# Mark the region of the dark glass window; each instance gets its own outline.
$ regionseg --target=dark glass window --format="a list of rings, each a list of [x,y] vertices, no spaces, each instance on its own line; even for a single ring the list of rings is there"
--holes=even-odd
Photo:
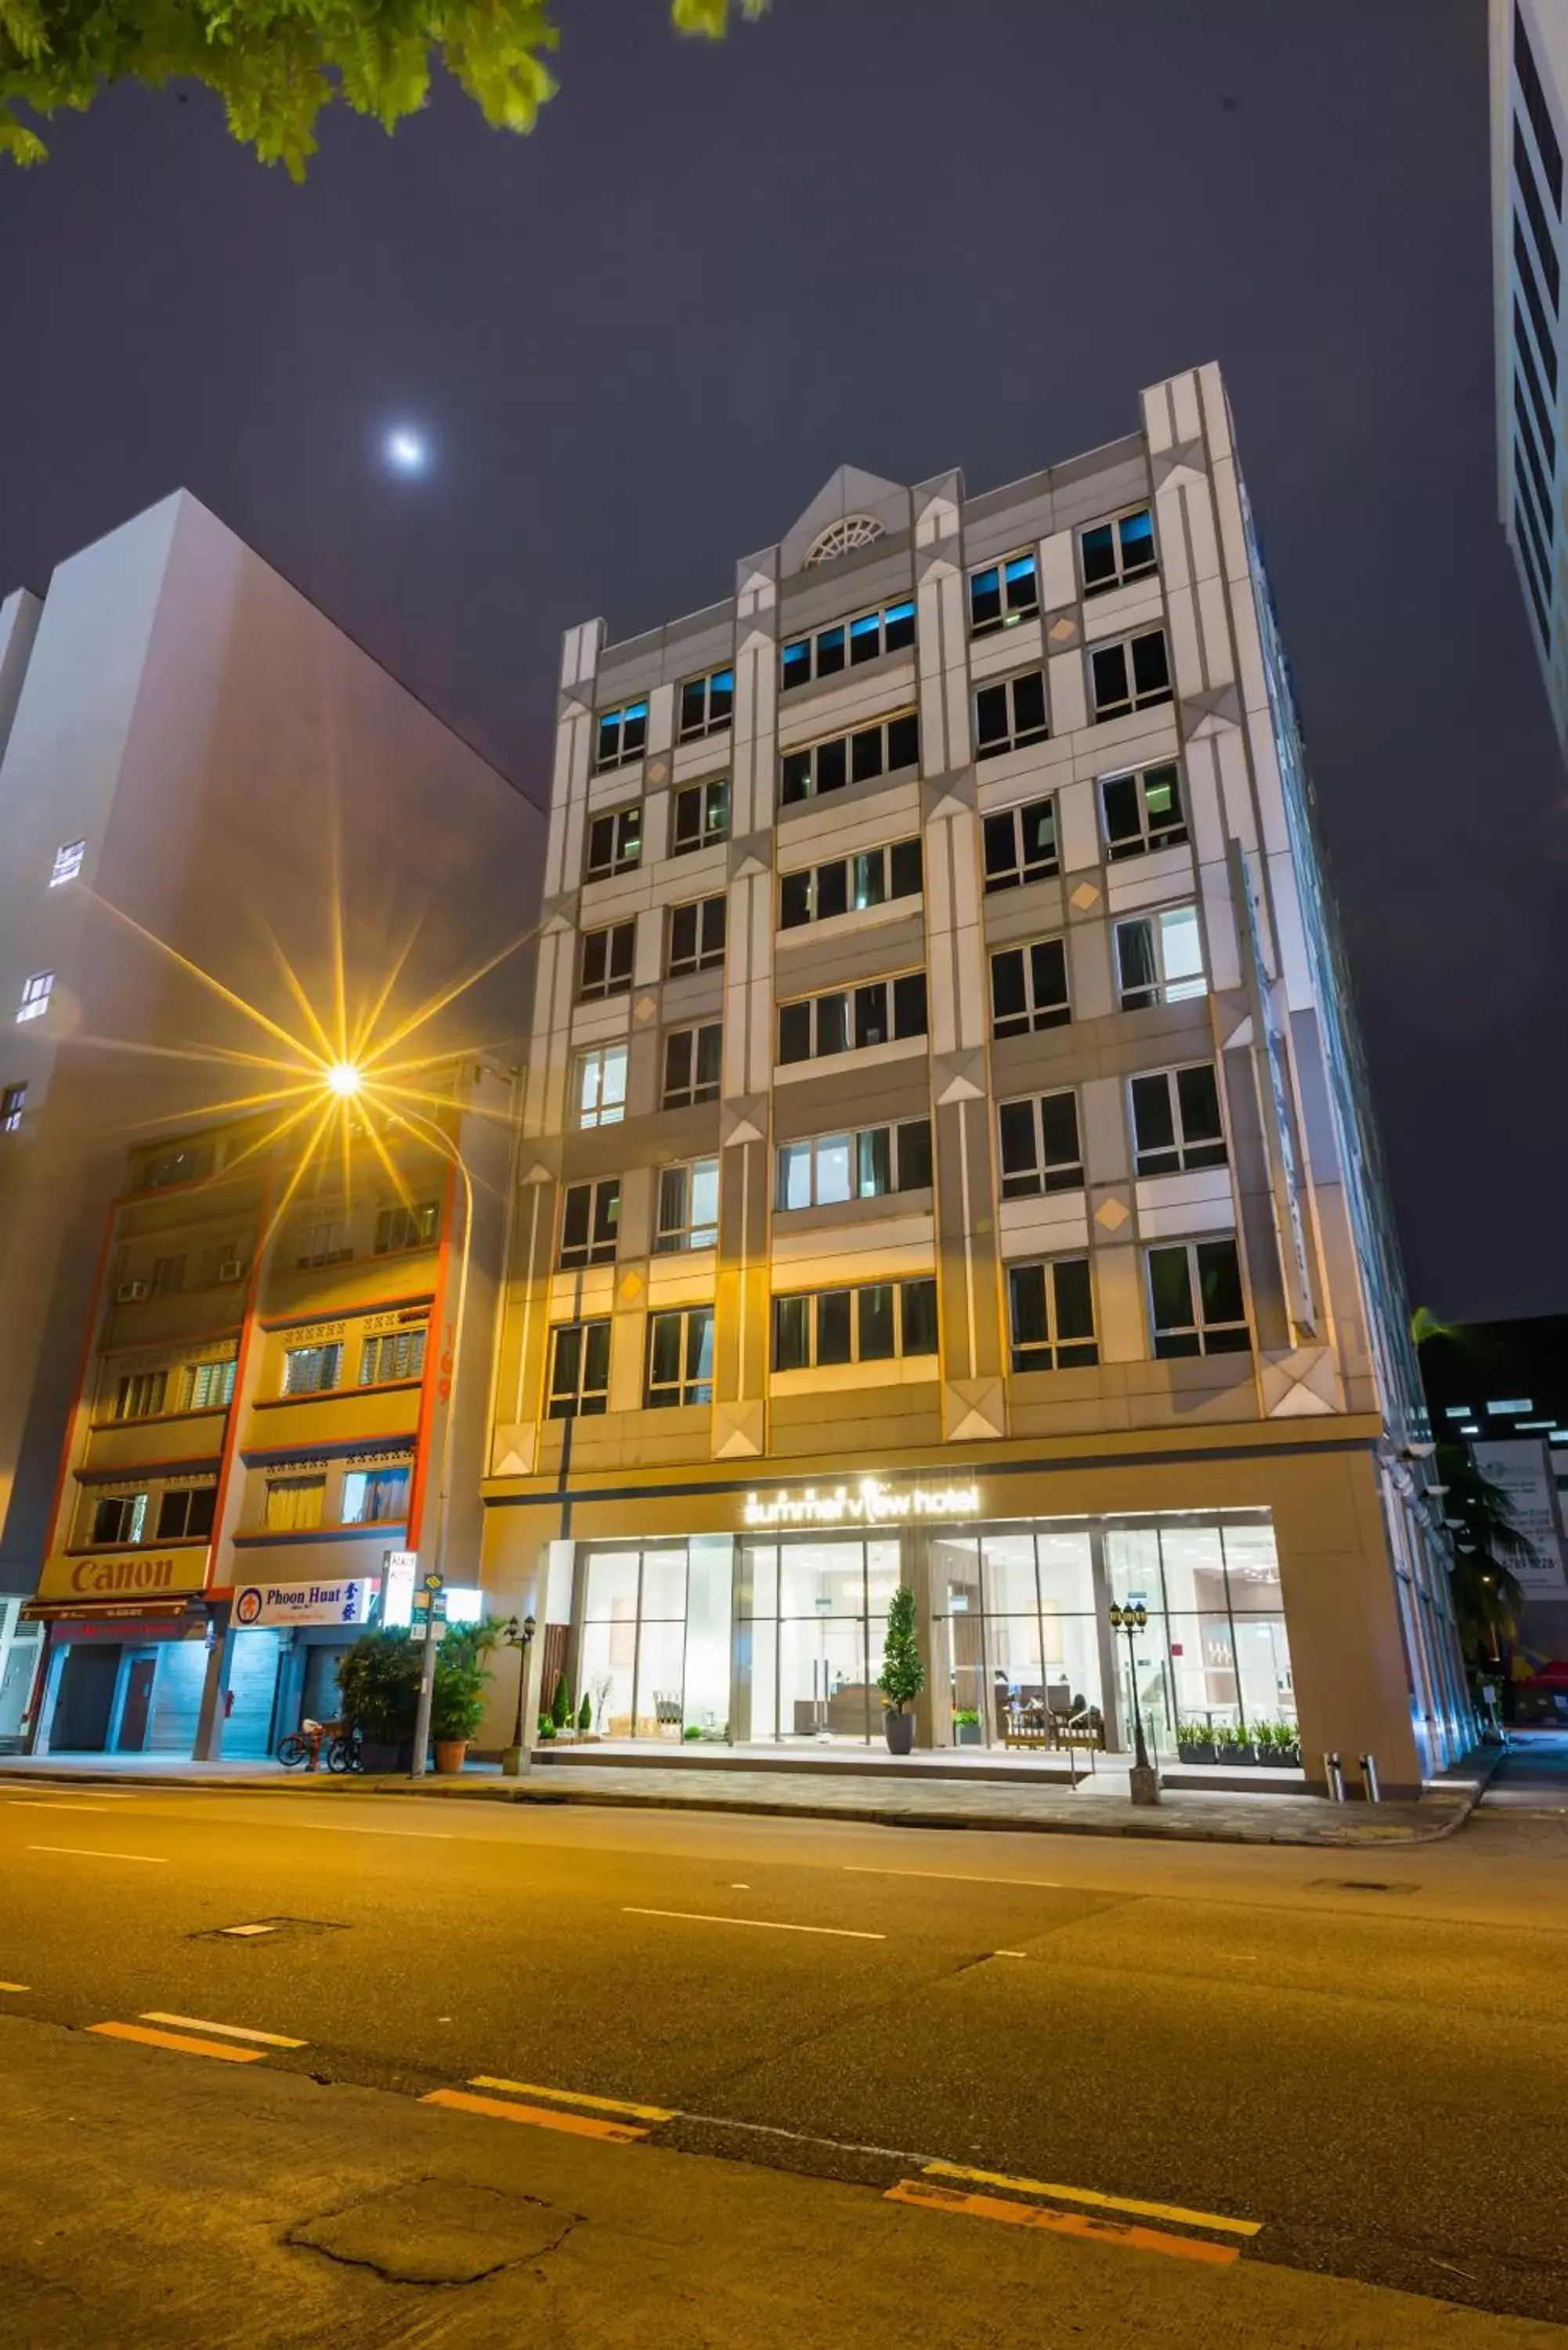
[[[818,1294],[816,1302],[816,1361],[824,1366],[852,1361],[852,1292],[846,1289]]]
[[[1148,1275],[1156,1357],[1165,1358],[1251,1350],[1251,1339],[1245,1319],[1244,1297],[1235,1242],[1228,1239],[1152,1249],[1148,1252]]]
[[[774,1302],[774,1367],[780,1371],[810,1367],[811,1299],[808,1295],[775,1298]]]
[[[1154,572],[1157,568],[1151,513],[1146,508],[1081,533],[1080,546],[1085,592],[1086,596],[1110,589]]]
[[[671,854],[691,853],[709,842],[727,838],[730,831],[730,778],[722,777],[683,788],[675,795]]]
[[[1105,833],[1109,858],[1114,861],[1186,842],[1188,836],[1178,768],[1174,763],[1165,763],[1140,772],[1104,779],[1100,786]]]
[[[1560,267],[1552,234],[1536,179],[1533,164],[1517,117],[1512,123],[1512,154],[1515,182],[1532,231],[1545,286],[1554,311],[1559,307],[1561,296]]]
[[[619,1178],[609,1178],[568,1187],[564,1199],[559,1263],[563,1269],[614,1261],[617,1252],[620,1188]]]
[[[1040,609],[1036,560],[1033,553],[1019,554],[973,572],[970,578],[970,617],[971,635],[981,636],[1017,623]]]
[[[679,739],[682,742],[701,738],[731,724],[733,702],[733,671],[726,668],[684,682],[680,688]]]
[[[893,1359],[897,1354],[893,1284],[864,1285],[858,1293],[858,1358],[862,1360]]]
[[[1075,1096],[1070,1089],[1038,1097],[1001,1104],[999,1115],[1002,1199],[1023,1197],[1082,1188],[1084,1177]]]
[[[670,909],[668,976],[675,977],[722,965],[724,960],[727,899],[721,894]]]
[[[635,868],[639,862],[641,836],[641,806],[638,805],[592,818],[589,826],[587,853],[585,872],[586,879],[600,878]]]
[[[986,816],[981,826],[986,891],[990,893],[1056,874],[1059,868],[1054,798],[1048,798]]]
[[[722,1024],[714,1022],[699,1027],[671,1031],[666,1036],[662,1107],[686,1107],[718,1097],[722,1075]]]
[[[1554,210],[1561,216],[1563,198],[1563,158],[1547,97],[1540,77],[1516,1],[1513,16],[1515,68],[1527,112],[1542,159]]]
[[[607,1384],[610,1323],[607,1318],[558,1326],[554,1333],[547,1416],[554,1419],[601,1415],[607,1409]]]
[[[1164,631],[1158,628],[1124,641],[1094,649],[1090,656],[1095,719],[1101,722],[1137,708],[1157,704],[1171,699]]]
[[[1044,671],[1033,671],[977,690],[975,700],[976,753],[981,759],[1047,739]]]
[[[1012,1367],[1014,1372],[1093,1367],[1099,1359],[1095,1330],[1090,1268],[1087,1259],[1063,1259],[1042,1264],[1014,1265],[1008,1270],[1012,1326]]]
[[[993,1035],[1000,1037],[1067,1024],[1071,1016],[1064,940],[1056,938],[1031,943],[1028,947],[999,951],[991,957]]]
[[[628,921],[582,934],[580,1000],[598,999],[630,990],[636,924]]]
[[[901,1285],[902,1353],[906,1356],[934,1354],[938,1349],[937,1283],[931,1277],[905,1281]]]
[[[645,699],[600,714],[597,723],[595,770],[601,772],[619,766],[641,756],[645,748],[649,706]]]
[[[921,1190],[930,1188],[933,1183],[931,1127],[928,1118],[901,1123],[898,1128],[898,1186],[899,1190]]]

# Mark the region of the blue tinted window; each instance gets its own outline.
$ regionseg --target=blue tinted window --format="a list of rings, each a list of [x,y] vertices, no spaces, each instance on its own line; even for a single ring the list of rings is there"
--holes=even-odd
[[[783,650],[782,665],[782,683],[784,690],[807,681],[811,674],[811,639],[804,639],[786,645]]]

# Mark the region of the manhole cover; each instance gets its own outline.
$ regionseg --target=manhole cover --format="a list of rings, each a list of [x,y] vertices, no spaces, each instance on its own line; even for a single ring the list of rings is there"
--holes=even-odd
[[[1407,1882],[1322,1878],[1309,1881],[1307,1889],[1340,1892],[1346,1891],[1391,1895],[1409,1895],[1419,1889],[1416,1885]]]
[[[265,1939],[327,1934],[348,1929],[345,1923],[282,1917],[243,1922],[217,1929],[201,1929],[189,1939],[231,1939],[240,1940]]]
[[[530,2198],[462,2181],[425,2179],[370,2196],[345,2210],[303,2222],[286,2232],[288,2244],[310,2248],[343,2263],[369,2268],[390,2282],[422,2285],[462,2285],[555,2250],[578,2222],[578,2216]]]

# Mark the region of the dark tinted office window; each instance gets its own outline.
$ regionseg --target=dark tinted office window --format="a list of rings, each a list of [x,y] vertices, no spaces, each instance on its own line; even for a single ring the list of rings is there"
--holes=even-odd
[[[859,1359],[864,1360],[892,1359],[897,1352],[896,1341],[893,1285],[889,1283],[863,1286],[858,1293],[859,1322]]]
[[[780,1371],[809,1367],[810,1363],[810,1323],[811,1303],[809,1295],[777,1297],[774,1303],[774,1367]]]
[[[901,1285],[902,1333],[902,1352],[907,1356],[936,1353],[938,1346],[937,1284],[933,1278],[907,1281]]]
[[[812,1057],[812,1006],[808,1001],[784,1004],[779,1007],[779,1057],[781,1064],[797,1063]]]
[[[820,1364],[846,1363],[852,1359],[851,1292],[846,1289],[822,1293],[817,1298],[816,1361]]]
[[[888,766],[890,771],[917,764],[919,759],[919,722],[917,713],[909,712],[891,720],[888,726]]]
[[[893,844],[889,853],[890,879],[890,895],[895,898],[920,893],[923,884],[921,842],[917,837]]]
[[[898,1181],[899,1190],[918,1190],[930,1188],[932,1181],[932,1156],[931,1128],[929,1118],[902,1123],[898,1129]]]
[[[894,1034],[899,1039],[927,1034],[928,1022],[926,973],[922,971],[901,975],[894,981]]]

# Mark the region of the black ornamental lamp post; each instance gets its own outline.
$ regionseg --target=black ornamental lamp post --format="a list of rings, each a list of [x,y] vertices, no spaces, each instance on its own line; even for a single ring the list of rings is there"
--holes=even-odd
[[[1141,1601],[1126,1607],[1113,1604],[1108,1610],[1108,1620],[1115,1632],[1125,1632],[1128,1644],[1128,1667],[1135,1718],[1136,1766],[1139,1771],[1147,1771],[1150,1767],[1141,1715],[1134,1648],[1135,1638],[1147,1627],[1148,1610]]]

